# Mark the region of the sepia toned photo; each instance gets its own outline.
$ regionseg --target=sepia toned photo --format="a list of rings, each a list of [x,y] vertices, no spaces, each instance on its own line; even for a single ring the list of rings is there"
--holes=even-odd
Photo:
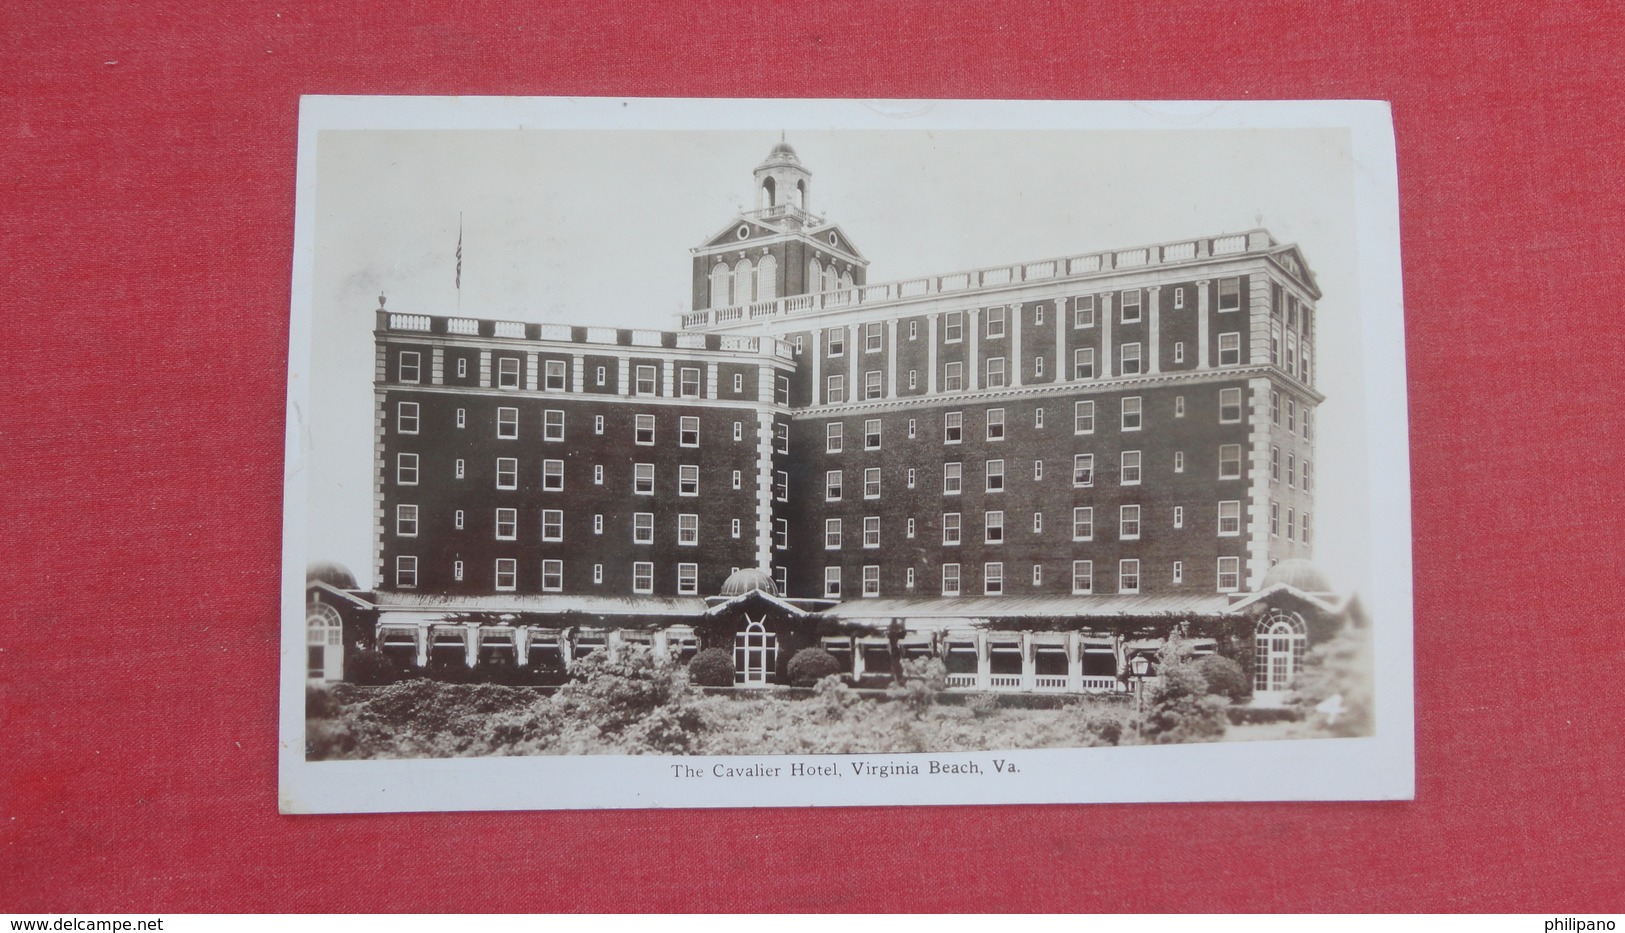
[[[1409,520],[1397,219],[1390,120],[1382,104],[1037,104],[311,98],[302,115],[290,381],[282,742],[283,811],[1168,800],[1404,798],[1412,788]]]

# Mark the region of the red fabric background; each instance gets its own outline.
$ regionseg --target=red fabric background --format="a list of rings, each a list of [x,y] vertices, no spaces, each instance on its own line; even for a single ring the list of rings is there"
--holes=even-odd
[[[0,234],[8,396],[0,413],[5,553],[0,579],[0,911],[971,910],[1500,910],[1544,912],[1621,909],[1622,662],[1620,400],[1624,24],[1614,3],[1371,3],[881,4],[843,0],[785,8],[704,0],[676,7],[620,2],[125,3],[95,1],[0,8]],[[276,669],[283,420],[297,101],[301,93],[1090,98],[1379,98],[1393,101],[1399,143],[1414,479],[1419,788],[1415,803],[476,814],[290,818],[275,813]]]

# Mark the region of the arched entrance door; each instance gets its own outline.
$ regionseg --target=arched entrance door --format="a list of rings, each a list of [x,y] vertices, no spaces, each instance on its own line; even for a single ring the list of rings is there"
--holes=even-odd
[[[343,644],[341,615],[333,607],[323,603],[312,602],[307,605],[307,679],[323,681],[336,681],[342,679]]]
[[[766,631],[761,621],[750,621],[747,616],[748,625],[745,630],[736,634],[734,653],[735,683],[742,686],[766,686],[776,668],[778,648],[776,635]]]
[[[1254,705],[1278,705],[1283,702],[1294,678],[1301,669],[1306,642],[1306,627],[1301,617],[1296,614],[1275,610],[1259,622],[1255,634]]]

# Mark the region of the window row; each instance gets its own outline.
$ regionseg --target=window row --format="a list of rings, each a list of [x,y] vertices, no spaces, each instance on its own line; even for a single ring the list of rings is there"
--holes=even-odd
[[[1118,561],[1115,593],[1128,595],[1140,594],[1142,585],[1142,560],[1129,558]],[[1223,593],[1238,592],[1241,587],[1241,563],[1239,557],[1218,557],[1216,567],[1216,591]],[[1071,592],[1075,595],[1092,595],[1098,592],[1094,563],[1091,559],[1071,562]],[[1007,593],[1007,581],[1004,562],[986,562],[981,567],[982,595],[997,596]],[[961,563],[944,563],[940,569],[940,594],[946,597],[964,596],[964,576]],[[881,565],[861,566],[860,597],[872,598],[881,596]],[[824,567],[824,598],[838,599],[843,597],[842,568],[838,566]],[[1169,569],[1171,584],[1184,584],[1184,561],[1173,561]],[[1029,576],[1032,586],[1044,586],[1044,565],[1035,563],[1030,565]],[[916,568],[906,568],[904,586],[909,592],[916,588]]]
[[[1285,480],[1288,488],[1297,488],[1301,474],[1302,489],[1307,492],[1313,492],[1313,474],[1311,461],[1304,457],[1300,462],[1295,454],[1288,452],[1285,456]],[[1272,446],[1270,453],[1270,474],[1272,483],[1279,483],[1282,479],[1282,455],[1279,447]]]
[[[415,435],[420,432],[421,422],[420,402],[399,401],[396,410],[396,434]],[[518,439],[520,435],[519,408],[499,406],[496,411],[496,438],[501,439]],[[633,442],[643,446],[654,446],[657,436],[657,417],[653,414],[635,414]],[[565,441],[565,412],[561,410],[545,410],[542,422],[542,439],[546,441]],[[698,447],[700,438],[700,418],[696,416],[678,416],[678,444],[685,447]],[[594,435],[605,434],[605,415],[594,416]],[[781,452],[788,449],[788,428],[776,431]],[[466,409],[458,408],[456,412],[456,426],[463,429],[467,424]],[[735,421],[733,434],[736,441],[743,440],[743,422]]]
[[[1217,537],[1240,537],[1243,527],[1241,502],[1237,499],[1217,502],[1216,529]],[[1117,540],[1140,540],[1142,529],[1143,505],[1125,504],[1118,507]],[[1071,511],[1071,541],[1086,542],[1095,540],[1095,508],[1091,506],[1076,506]],[[982,512],[982,543],[1002,544],[1006,539],[1006,514],[1002,509]],[[964,543],[964,514],[956,512],[940,513],[941,545],[956,546]],[[845,540],[846,519],[827,517],[824,521],[823,546],[825,550],[841,550]],[[873,549],[881,547],[881,519],[877,516],[861,517],[861,547]],[[1031,513],[1031,534],[1042,535],[1045,531],[1044,511],[1035,511]],[[1185,506],[1174,506],[1170,514],[1173,529],[1185,528]],[[905,518],[904,531],[905,539],[916,539],[917,518]],[[1291,509],[1287,520],[1291,528]]]
[[[521,386],[521,359],[513,356],[499,356],[495,358],[494,385],[501,389],[518,390]],[[659,385],[660,366],[639,364],[632,367],[631,393],[635,395],[657,396],[661,394]],[[699,398],[702,393],[702,368],[678,366],[675,371],[675,390],[678,397]],[[402,350],[397,355],[397,382],[405,384],[422,384],[421,352]],[[567,363],[562,360],[543,360],[540,384],[545,391],[565,391],[567,387]],[[608,365],[594,366],[593,378],[595,387],[607,387],[610,378]],[[731,374],[732,393],[743,395],[746,391],[747,380],[745,373],[735,372]],[[779,404],[788,404],[788,376],[778,377]],[[457,357],[455,368],[457,378],[464,379],[468,376],[468,357]]]
[[[1297,514],[1291,507],[1285,509],[1285,537],[1288,542],[1297,540],[1306,545],[1311,544],[1311,515],[1307,510]],[[1271,502],[1270,507],[1270,537],[1281,537],[1281,508],[1279,503]]]
[[[1312,431],[1311,424],[1313,410],[1307,403],[1302,405],[1300,419],[1300,406],[1292,398],[1287,398],[1284,405],[1286,433],[1292,434],[1301,432],[1301,437],[1306,441],[1311,440]],[[1280,391],[1272,391],[1270,397],[1270,422],[1277,427],[1283,426],[1283,410],[1282,397]]]
[[[518,587],[519,560],[511,558],[498,558],[494,562],[490,579],[493,589],[500,592],[515,591]],[[395,588],[411,589],[418,587],[419,557],[411,555],[400,555],[395,560]],[[540,587],[542,592],[562,592],[564,588],[564,560],[549,559],[541,561]],[[698,595],[698,563],[678,563],[676,567],[676,590],[679,595]],[[638,594],[652,594],[654,590],[654,563],[638,561],[632,563],[632,591]],[[465,581],[465,565],[463,560],[455,560],[452,567],[453,579],[460,582]],[[592,567],[592,583],[600,586],[604,581],[604,565],[596,562]]]

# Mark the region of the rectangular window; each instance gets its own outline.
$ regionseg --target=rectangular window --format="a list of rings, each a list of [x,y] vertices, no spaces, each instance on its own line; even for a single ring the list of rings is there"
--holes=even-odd
[[[399,453],[397,457],[397,476],[396,481],[398,485],[414,485],[418,484],[419,462],[419,455],[414,453]]]
[[[1075,300],[1074,325],[1075,329],[1093,327],[1095,322],[1095,299],[1093,295],[1079,297]]]
[[[906,520],[906,537],[910,539],[915,538],[916,532],[916,520],[911,517]]]
[[[913,418],[910,418],[907,423],[907,436],[910,440],[917,438],[917,420]]]
[[[456,427],[461,429],[466,427],[466,409],[462,408],[458,408],[456,411]]]
[[[1240,502],[1232,500],[1218,502],[1218,535],[1222,537],[1239,536],[1241,528],[1240,511]]]
[[[909,390],[913,390],[917,389],[917,370],[911,369],[908,372],[907,382]]]
[[[1142,399],[1138,397],[1126,397],[1121,400],[1121,430],[1126,431],[1139,431],[1142,426]]]
[[[1124,594],[1135,594],[1139,592],[1139,582],[1140,568],[1138,559],[1124,559],[1119,561],[1119,581],[1118,592]]]
[[[839,501],[842,496],[842,470],[832,470],[826,472],[826,501]]]
[[[1139,485],[1141,481],[1141,463],[1142,457],[1140,451],[1122,451],[1120,458],[1120,484],[1126,486]]]
[[[918,320],[909,320],[908,335],[908,340],[915,340],[917,337]]]
[[[499,439],[516,439],[518,435],[518,409],[509,407],[499,407],[497,411],[496,434]]]
[[[633,562],[633,592],[640,594],[649,594],[653,592],[653,562]]]
[[[964,387],[963,368],[963,362],[947,362],[944,368],[944,391],[955,392],[962,391]]]
[[[397,411],[397,434],[414,435],[419,432],[419,404],[415,402],[403,402],[398,402]]]
[[[774,491],[775,499],[780,502],[784,502],[788,501],[788,495],[789,475],[787,471],[775,471]]]
[[[830,518],[825,520],[825,529],[824,546],[826,550],[839,550],[842,542],[842,520],[838,518]]]
[[[563,510],[543,510],[542,517],[542,540],[553,542],[562,541],[563,533]]]
[[[457,378],[467,378],[467,367],[468,359],[465,357],[459,357],[457,360]]]
[[[863,540],[862,547],[867,548],[878,548],[880,544],[880,518],[872,516],[863,518]]]
[[[1310,513],[1304,512],[1301,517],[1301,540],[1303,544],[1307,544],[1311,543],[1310,523]]]
[[[396,556],[396,588],[413,588],[417,586],[417,558],[413,556]]]
[[[454,478],[461,480],[465,478],[466,472],[464,459],[459,458],[455,461],[454,472]]]
[[[397,524],[396,535],[402,537],[416,537],[418,527],[418,507],[414,505],[400,504],[397,508]]]
[[[1040,377],[1044,376],[1045,358],[1041,356],[1034,358],[1035,376]]]
[[[865,400],[879,399],[882,395],[882,389],[883,371],[866,371],[865,376]]]
[[[1004,460],[987,460],[985,466],[985,491],[989,493],[1003,492],[1005,485]]]
[[[549,391],[561,391],[565,389],[566,365],[563,360],[546,360],[544,364],[544,388]]]
[[[942,571],[942,596],[959,596],[961,591],[960,582],[960,565],[956,563],[943,564]]]
[[[1185,464],[1184,451],[1176,451],[1174,455],[1174,473],[1183,473]]]
[[[1220,391],[1219,419],[1220,423],[1239,423],[1242,418],[1242,390],[1238,388],[1227,388]]]
[[[1003,337],[1005,333],[1006,309],[1002,307],[988,308],[986,324],[986,336],[990,339],[998,339]]]
[[[1272,391],[1270,395],[1270,417],[1273,424],[1279,426],[1281,422],[1280,412],[1281,408],[1280,404],[1281,398],[1279,391]]]
[[[678,514],[678,546],[697,546],[698,540],[698,514]]]
[[[1219,479],[1239,479],[1241,475],[1241,445],[1221,445],[1219,457]]]
[[[743,374],[737,373],[733,375],[732,384],[734,393],[743,393]]]
[[[400,382],[415,384],[420,382],[420,353],[415,351],[400,351],[398,365],[398,377]]]
[[[499,591],[511,591],[516,589],[517,563],[515,559],[504,558],[495,560],[495,589]]]
[[[862,581],[862,596],[871,598],[880,596],[880,582],[879,575],[880,569],[878,565],[865,565],[862,569],[863,576]]]
[[[1181,395],[1175,397],[1175,418],[1183,418],[1185,415],[1185,397]]]
[[[1272,482],[1279,482],[1281,477],[1280,462],[1280,451],[1278,447],[1272,446],[1270,454],[1270,472]]]
[[[1074,407],[1074,435],[1092,434],[1095,428],[1095,401],[1077,401]]]
[[[1182,561],[1173,561],[1172,583],[1177,584],[1182,584],[1183,580],[1183,565]]]
[[[696,416],[681,416],[680,421],[680,430],[679,441],[681,447],[699,447],[700,418]]]
[[[550,559],[542,561],[542,591],[547,592],[560,592],[563,588],[563,566],[561,560]]]
[[[654,518],[653,513],[640,513],[634,513],[634,534],[633,541],[637,544],[652,544],[654,540]]]
[[[594,564],[593,569],[593,584],[603,584],[603,564]]]
[[[1231,332],[1219,334],[1219,366],[1240,365],[1240,333]]]
[[[827,379],[827,385],[825,402],[831,404],[845,403],[845,377],[841,375],[830,375]]]
[[[949,412],[944,414],[944,444],[957,444],[962,441],[963,429],[963,412]]]
[[[1140,505],[1128,504],[1120,506],[1119,540],[1137,540],[1140,535]]]
[[[987,409],[986,416],[986,440],[991,441],[1002,441],[1005,436],[1005,409]]]
[[[1003,567],[1002,562],[989,562],[984,565],[984,595],[1002,595],[1003,589]]]
[[[841,567],[825,567],[825,575],[824,594],[825,598],[839,598],[841,594]]]
[[[1042,481],[1043,477],[1043,461],[1039,460],[1035,460],[1033,463],[1033,477],[1034,481]]]
[[[636,445],[649,446],[655,444],[656,430],[656,423],[655,416],[651,414],[637,414],[635,418],[634,440]]]
[[[984,514],[984,543],[995,544],[1004,542],[1004,515],[1002,511],[989,511]]]
[[[906,480],[907,488],[911,489],[916,488],[916,469],[911,467],[907,469],[906,476]]]
[[[864,487],[863,494],[865,499],[879,499],[881,490],[881,472],[879,468],[865,468],[864,473]]]
[[[679,482],[678,495],[683,496],[697,496],[699,492],[699,465],[679,465]]]
[[[1218,305],[1217,310],[1221,312],[1227,312],[1239,310],[1240,306],[1240,279],[1235,277],[1218,280]]]
[[[606,371],[606,367],[602,366],[596,367],[595,380],[597,386],[602,387],[606,385],[607,376]]]
[[[840,422],[831,422],[826,425],[826,452],[833,453],[838,453],[842,451],[843,445],[844,425]]]
[[[741,535],[741,519],[731,519],[731,538],[738,539]]]
[[[565,413],[560,410],[546,410],[544,414],[544,441],[564,441],[564,421]]]
[[[1234,592],[1239,590],[1240,586],[1240,559],[1236,557],[1219,557],[1217,564],[1218,592]]]
[[[1034,426],[1035,430],[1040,430],[1044,428],[1045,424],[1045,408],[1039,407],[1034,410]]]
[[[1312,491],[1312,475],[1311,462],[1305,458],[1301,463],[1302,471],[1302,488],[1307,492]]]
[[[496,462],[496,488],[511,490],[517,488],[517,458],[498,458]]]
[[[1094,459],[1092,454],[1078,454],[1074,456],[1073,487],[1084,487],[1091,486],[1093,481],[1093,475]]]
[[[1174,526],[1177,530],[1183,528],[1184,507],[1180,506],[1174,507]]]
[[[512,508],[498,508],[496,512],[495,527],[495,536],[497,540],[515,540],[517,536],[517,510]]]
[[[1120,321],[1124,323],[1133,323],[1141,321],[1141,292],[1138,288],[1130,290],[1122,290],[1120,298]]]
[[[959,495],[962,490],[962,462],[945,462],[944,467],[943,494],[948,495]]]
[[[657,395],[656,376],[656,367],[649,365],[638,365],[635,369],[635,384],[634,393],[640,395]]]
[[[594,417],[594,433],[597,435],[604,435],[605,421],[604,416],[600,415]]]
[[[1120,348],[1120,375],[1137,375],[1141,373],[1141,344],[1137,342],[1124,343]]]
[[[506,389],[517,389],[519,385],[520,363],[519,359],[510,357],[499,357],[498,362],[498,387]]]
[[[864,324],[865,353],[872,353],[882,351],[882,325],[877,321]]]
[[[455,581],[460,582],[464,579],[464,564],[462,560],[453,561],[453,576]],[[461,359],[459,363],[463,362]]]
[[[880,419],[865,419],[865,450],[871,450],[880,449],[882,437],[881,424]]]
[[[788,406],[790,402],[790,382],[788,377],[779,375],[775,377],[775,403],[781,406]]]
[[[1074,379],[1082,380],[1095,378],[1095,352],[1093,348],[1079,348],[1074,351]]]
[[[634,468],[634,495],[653,495],[655,482],[655,466],[651,463],[635,463]]]
[[[1295,459],[1294,455],[1288,454],[1286,458],[1286,469],[1287,485],[1291,488],[1295,488],[1296,484],[1296,476]]]
[[[775,422],[774,427],[775,444],[777,452],[787,454],[789,449],[789,429],[788,424],[781,422]]]
[[[787,519],[774,519],[774,546],[776,550],[786,550],[788,545],[788,523]]]
[[[1035,535],[1043,533],[1043,512],[1034,512],[1032,516],[1032,528]]]
[[[1280,512],[1279,503],[1270,502],[1270,533],[1273,538],[1279,536],[1279,526]]]
[[[542,488],[546,491],[561,491],[564,487],[564,465],[562,460],[549,459],[543,461],[543,475]]]
[[[944,513],[942,520],[942,544],[948,546],[961,544],[962,534],[961,513]]]
[[[1177,364],[1183,364],[1185,361],[1185,345],[1183,341],[1176,341],[1174,345],[1174,362]]]
[[[1182,288],[1175,288],[1173,294],[1173,308],[1176,310],[1182,310],[1184,307],[1184,289]]]
[[[828,356],[837,357],[844,355],[844,345],[846,330],[843,326],[828,329],[827,334]]]
[[[459,509],[454,512],[454,528],[457,530],[461,530],[465,527],[464,516],[464,511]]]
[[[1092,593],[1092,560],[1074,560],[1072,567],[1072,593],[1076,595],[1088,595]]]
[[[700,372],[698,368],[685,367],[680,369],[680,396],[687,398],[698,397],[700,392]]]
[[[1093,507],[1074,507],[1072,519],[1073,523],[1073,541],[1093,541]]]
[[[738,470],[734,470],[732,473],[732,488],[738,490],[742,488],[742,472]]]
[[[694,563],[679,563],[677,570],[677,591],[679,595],[697,595],[698,587],[697,581],[698,573],[698,565]]]
[[[1005,386],[1005,360],[1001,357],[994,357],[986,360],[986,376],[983,388],[1001,388]]]
[[[1297,407],[1295,401],[1289,398],[1286,402],[1286,429],[1289,434],[1296,432],[1296,415]]]
[[[951,311],[944,314],[944,343],[956,343],[962,341],[963,316],[961,311]]]

